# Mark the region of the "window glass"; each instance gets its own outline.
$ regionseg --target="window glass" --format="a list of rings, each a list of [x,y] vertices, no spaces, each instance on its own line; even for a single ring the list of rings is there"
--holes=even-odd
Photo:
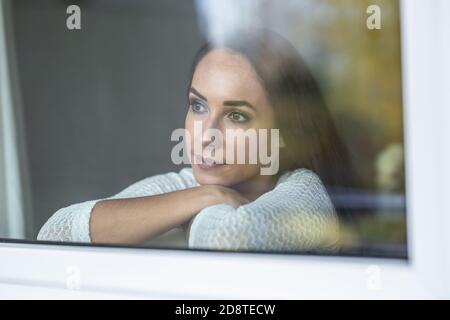
[[[169,248],[370,256],[407,258],[400,18],[398,1],[388,0],[196,1],[152,0],[78,2],[75,6],[56,0],[34,1],[2,1],[0,52],[2,71],[0,153],[0,237],[9,240],[45,241]]]

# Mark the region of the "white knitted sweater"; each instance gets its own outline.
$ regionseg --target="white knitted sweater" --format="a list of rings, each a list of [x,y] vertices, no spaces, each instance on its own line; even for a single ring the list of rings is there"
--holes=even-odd
[[[222,204],[206,207],[197,214],[192,224],[188,242],[189,248],[231,250],[280,251],[335,250],[339,231],[337,215],[324,186],[316,174],[306,169],[298,169],[283,174],[278,180],[274,189],[264,194],[257,199],[236,209],[226,204]],[[99,199],[76,204],[60,209],[47,221],[38,234],[38,240],[81,242],[91,242],[89,229],[91,210]],[[137,182],[116,195],[105,199],[119,199],[155,195],[198,186],[191,168],[183,168],[179,173],[171,172],[150,177]]]

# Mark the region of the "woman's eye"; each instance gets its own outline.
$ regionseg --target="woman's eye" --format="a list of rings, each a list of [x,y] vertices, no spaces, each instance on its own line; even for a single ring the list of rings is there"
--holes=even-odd
[[[206,109],[200,102],[196,101],[192,101],[190,104],[191,109],[196,113],[202,113],[206,111]]]
[[[241,123],[243,123],[248,121],[251,119],[248,116],[242,113],[238,112],[231,112],[228,117],[234,122]]]

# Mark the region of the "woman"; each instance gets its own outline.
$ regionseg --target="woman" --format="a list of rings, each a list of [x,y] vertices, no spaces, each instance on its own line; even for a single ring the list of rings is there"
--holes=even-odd
[[[184,227],[190,248],[201,248],[239,250],[273,250],[290,251],[335,248],[338,240],[338,211],[333,205],[330,197],[332,188],[345,186],[350,169],[347,153],[339,137],[316,82],[296,51],[287,40],[270,31],[260,30],[238,34],[219,46],[207,44],[200,49],[194,61],[188,93],[189,107],[184,125],[191,138],[189,153],[193,168],[184,168],[178,173],[161,174],[137,182],[111,198],[89,201],[58,210],[42,228],[38,236],[39,240],[71,241],[101,243],[140,244],[177,227]],[[203,154],[195,154],[193,146],[196,141],[206,148],[213,142],[202,135],[194,134],[195,122],[202,124],[202,130],[214,128],[224,133],[228,129],[279,129],[281,145],[280,154],[280,171],[274,175],[260,175],[261,164],[239,164],[214,162]],[[222,146],[224,154],[238,145],[225,140]]]

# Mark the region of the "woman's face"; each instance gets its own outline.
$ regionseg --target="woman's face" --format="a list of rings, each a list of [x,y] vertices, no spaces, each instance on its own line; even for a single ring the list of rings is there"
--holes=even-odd
[[[227,138],[226,129],[241,129],[245,131],[253,128],[258,134],[260,129],[272,129],[275,125],[273,108],[269,103],[264,89],[260,82],[257,74],[249,61],[243,56],[227,49],[213,49],[203,57],[197,66],[193,76],[192,83],[189,93],[189,108],[184,125],[191,137],[189,155],[195,177],[200,184],[216,184],[226,186],[231,186],[245,182],[260,175],[259,156],[257,164],[249,164],[249,142],[246,138],[244,143],[239,146],[236,136]],[[209,129],[217,129],[222,133],[223,139],[222,148],[223,160],[221,165],[211,161],[211,153],[204,149],[214,140],[202,134]],[[237,164],[237,152],[245,152],[246,164]],[[195,143],[202,146],[202,152],[193,147]],[[234,159],[225,156],[233,149]],[[202,130],[194,130],[194,123],[201,126]],[[270,151],[270,136],[267,140]],[[195,164],[194,159],[199,163]]]

